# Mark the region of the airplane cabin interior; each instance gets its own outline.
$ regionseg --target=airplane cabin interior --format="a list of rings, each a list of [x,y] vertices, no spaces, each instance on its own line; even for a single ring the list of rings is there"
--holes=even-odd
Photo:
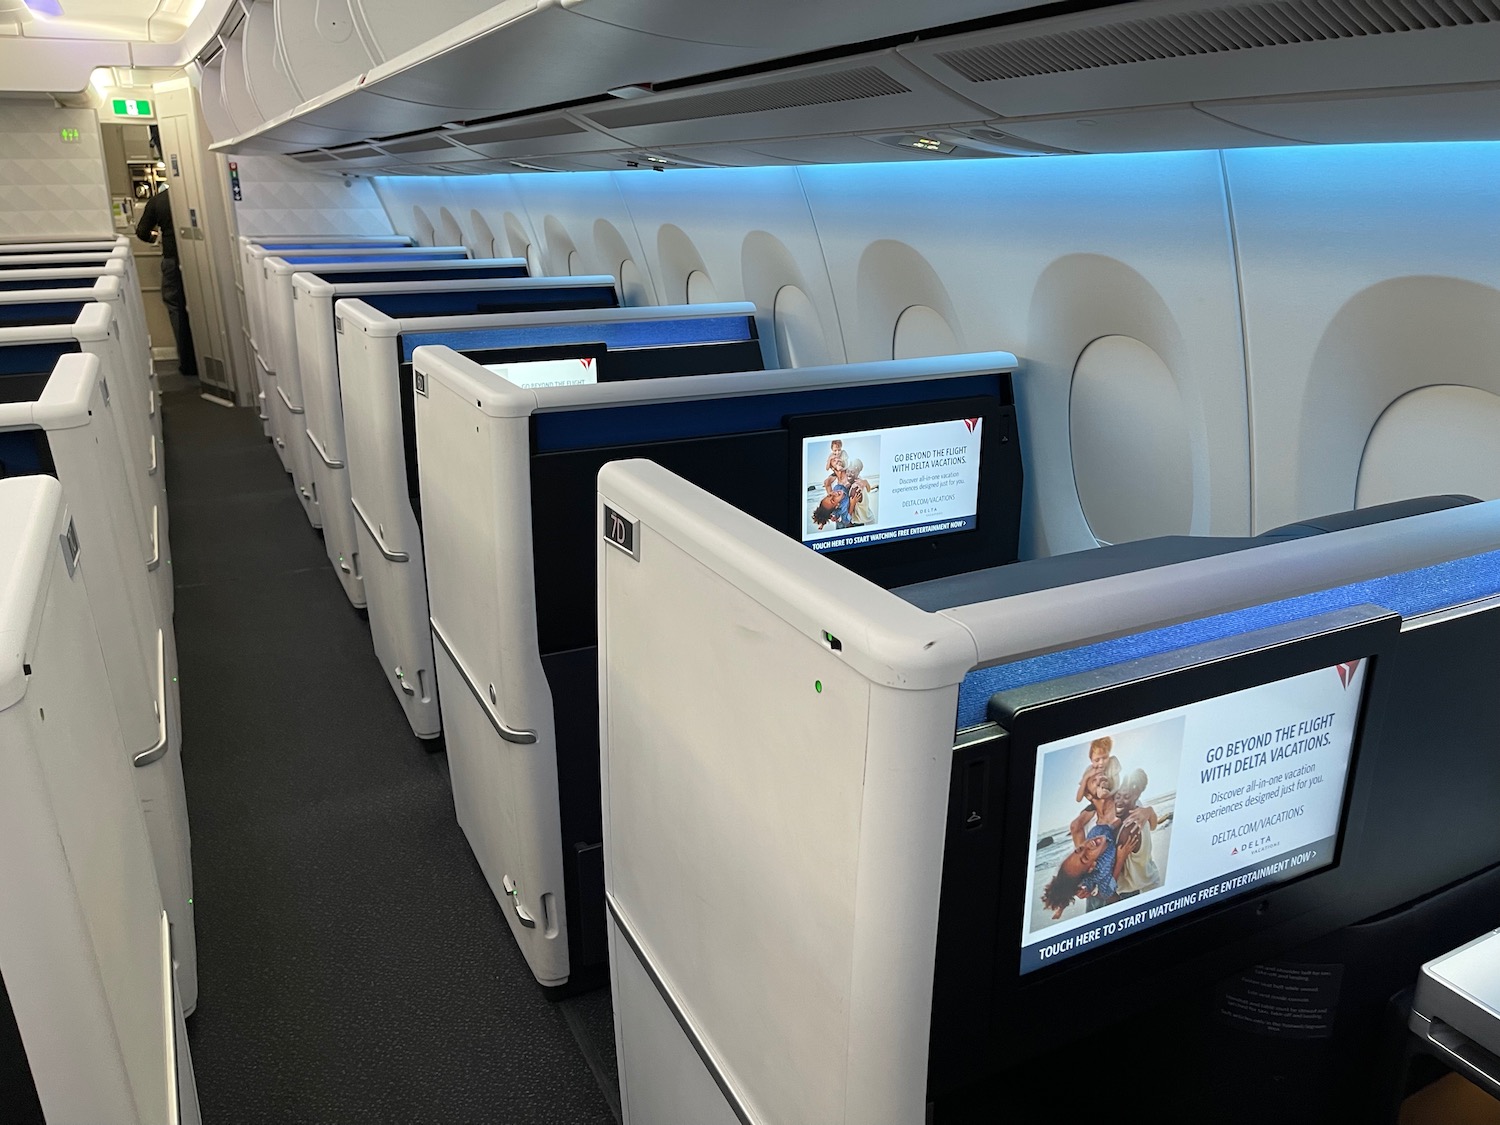
[[[0,1118],[18,1125],[983,1125],[1099,1114],[1166,1122],[1500,1125],[1500,154],[1500,9],[1490,0],[938,0],[712,5],[667,0],[0,0]]]

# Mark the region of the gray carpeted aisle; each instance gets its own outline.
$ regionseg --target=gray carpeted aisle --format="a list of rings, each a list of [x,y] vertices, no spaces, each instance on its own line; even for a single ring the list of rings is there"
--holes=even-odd
[[[530,976],[453,815],[445,758],[415,740],[378,668],[364,619],[349,605],[253,411],[216,406],[185,389],[165,395],[166,450],[184,729],[184,762],[192,830],[201,1001],[188,1026],[204,1119],[217,1125],[351,1122],[611,1125],[617,1104],[607,990],[561,1004],[548,1003]]]

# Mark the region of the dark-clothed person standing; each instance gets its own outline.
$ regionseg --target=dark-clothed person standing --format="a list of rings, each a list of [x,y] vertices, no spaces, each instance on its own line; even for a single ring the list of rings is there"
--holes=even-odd
[[[154,242],[158,228],[161,233],[162,256],[161,261],[161,295],[171,323],[177,349],[180,373],[194,378],[198,375],[177,248],[176,234],[167,188],[164,184],[145,205],[135,233],[137,238],[146,242]]]

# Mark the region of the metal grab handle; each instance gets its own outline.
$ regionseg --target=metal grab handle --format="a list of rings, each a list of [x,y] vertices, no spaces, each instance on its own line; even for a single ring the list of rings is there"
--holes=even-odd
[[[390,561],[404,563],[410,561],[410,555],[405,552],[392,551],[387,547],[379,533],[363,511],[357,500],[351,499],[351,505],[362,523],[375,541],[378,549],[385,558]]]
[[[393,670],[397,679],[401,691],[408,696],[415,696],[416,692],[414,688],[409,684],[401,666],[395,666]]]
[[[160,547],[159,512],[159,507],[153,505],[151,535],[152,553],[146,564],[146,569],[150,572],[156,571],[159,567],[161,559]]]
[[[151,747],[134,755],[133,763],[137,768],[151,764],[164,756],[168,747],[166,684],[165,651],[165,643],[163,630],[157,630],[157,680],[156,699],[154,704],[157,720],[158,739]]]
[[[305,412],[304,408],[295,407],[278,383],[275,389],[288,411],[294,414],[302,414]]]
[[[311,430],[305,430],[306,435],[325,465],[332,469],[341,469],[346,467],[345,462],[330,458],[322,445]]]
[[[536,921],[525,909],[521,904],[519,893],[519,889],[508,874],[502,877],[502,884],[521,924],[527,928],[536,928]]]
[[[537,742],[537,733],[532,730],[510,728],[497,718],[476,685],[463,662],[457,655],[434,621],[431,625],[432,634],[458,671],[463,681],[500,737],[505,741],[516,744],[533,744]]]
[[[148,470],[148,475],[155,475],[158,469],[158,457],[157,450],[158,444],[154,433],[150,440],[150,462]]]

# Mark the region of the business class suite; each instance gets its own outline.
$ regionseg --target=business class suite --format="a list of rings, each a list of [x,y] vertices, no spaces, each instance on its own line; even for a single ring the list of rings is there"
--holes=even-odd
[[[1105,1085],[1169,1118],[1430,1121],[1495,1105],[1494,955],[1493,675],[1500,472],[1493,14],[1482,6],[1133,5],[998,11],[986,4],[711,13],[687,6],[209,3],[0,13],[10,92],[0,99],[0,412],[9,632],[5,744],[15,767],[5,893],[29,918],[0,932],[9,1009],[6,1094],[22,1121],[963,1122],[1071,1110]],[[151,247],[131,238],[131,176],[160,162],[176,225],[199,377],[179,374]]]

